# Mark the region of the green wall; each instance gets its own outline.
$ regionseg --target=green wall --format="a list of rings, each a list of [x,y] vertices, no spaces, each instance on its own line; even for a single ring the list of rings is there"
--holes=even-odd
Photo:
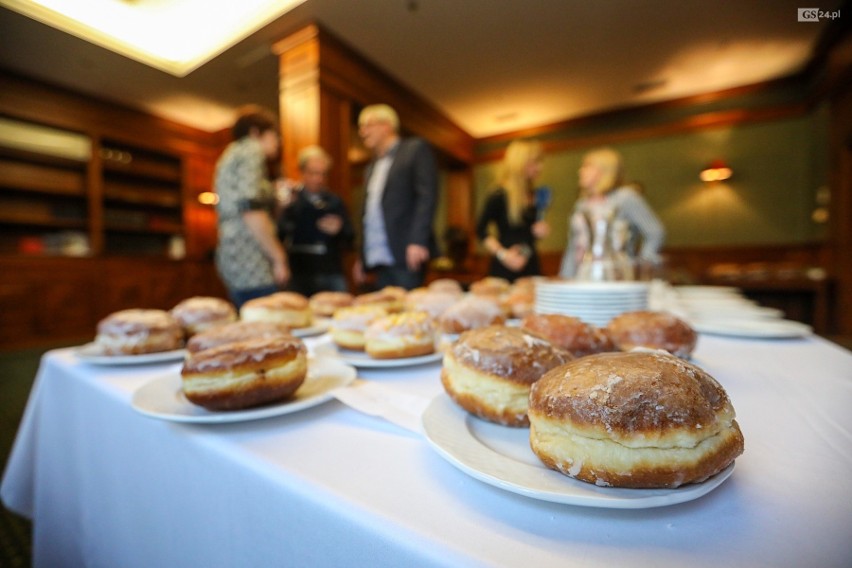
[[[667,229],[666,246],[789,244],[805,243],[823,238],[824,227],[811,222],[817,188],[827,183],[828,171],[827,108],[819,107],[809,113],[791,118],[708,128],[701,130],[612,144],[623,155],[627,180],[644,184],[647,199]],[[542,251],[558,251],[564,248],[567,238],[567,217],[577,197],[577,172],[583,155],[590,147],[547,153],[541,184],[553,188],[554,198],[548,217],[553,233],[539,245]],[[476,215],[495,184],[498,162],[479,164],[474,168]],[[714,158],[724,158],[734,171],[733,178],[711,186],[698,180],[699,171]],[[561,135],[569,139],[573,133],[567,130]]]

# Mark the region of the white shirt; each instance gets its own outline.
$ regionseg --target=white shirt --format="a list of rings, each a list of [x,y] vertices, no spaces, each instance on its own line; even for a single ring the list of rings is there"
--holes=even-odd
[[[395,261],[389,246],[381,204],[389,170],[393,160],[393,152],[389,152],[375,161],[366,187],[367,195],[363,227],[364,233],[365,266],[370,267],[381,265],[393,265]]]

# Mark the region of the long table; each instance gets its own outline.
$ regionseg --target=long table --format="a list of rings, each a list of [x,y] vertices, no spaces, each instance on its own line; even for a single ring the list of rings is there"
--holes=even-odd
[[[713,491],[693,501],[664,507],[626,510],[565,505],[523,496],[474,479],[437,454],[421,435],[333,400],[298,413],[261,420],[227,424],[184,424],[143,416],[130,405],[134,390],[151,380],[179,370],[179,363],[110,368],[83,363],[71,349],[52,351],[43,358],[0,489],[5,506],[34,520],[34,566],[208,567],[223,566],[586,566],[791,566],[852,566],[852,353],[817,337],[776,341],[701,336],[693,361],[721,381],[732,399],[747,445],[730,478]],[[359,370],[359,377],[396,392],[428,399],[442,394],[439,362],[416,367]]]

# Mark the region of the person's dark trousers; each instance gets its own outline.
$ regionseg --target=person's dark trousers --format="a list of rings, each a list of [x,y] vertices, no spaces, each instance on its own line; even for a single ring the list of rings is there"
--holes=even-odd
[[[378,290],[388,286],[398,286],[410,290],[422,286],[425,280],[425,270],[411,271],[404,267],[388,266],[375,267],[376,277],[376,283]]]
[[[278,292],[279,288],[274,285],[260,287],[256,288],[233,290],[229,290],[229,295],[232,302],[237,310],[246,302],[249,300],[269,295]]]
[[[292,277],[291,285],[287,289],[299,293],[309,297],[318,292],[327,291],[337,291],[344,292],[348,291],[348,286],[345,278],[343,274],[335,273],[321,273],[309,275],[302,275],[294,273]]]

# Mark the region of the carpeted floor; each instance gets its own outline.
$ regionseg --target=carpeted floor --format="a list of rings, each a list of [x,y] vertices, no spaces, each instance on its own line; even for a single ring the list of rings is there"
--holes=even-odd
[[[45,349],[0,353],[0,464],[3,471],[17,431],[30,390],[38,368],[39,361]],[[25,568],[31,566],[31,525],[28,520],[9,511],[0,505],[0,567],[9,568]]]

